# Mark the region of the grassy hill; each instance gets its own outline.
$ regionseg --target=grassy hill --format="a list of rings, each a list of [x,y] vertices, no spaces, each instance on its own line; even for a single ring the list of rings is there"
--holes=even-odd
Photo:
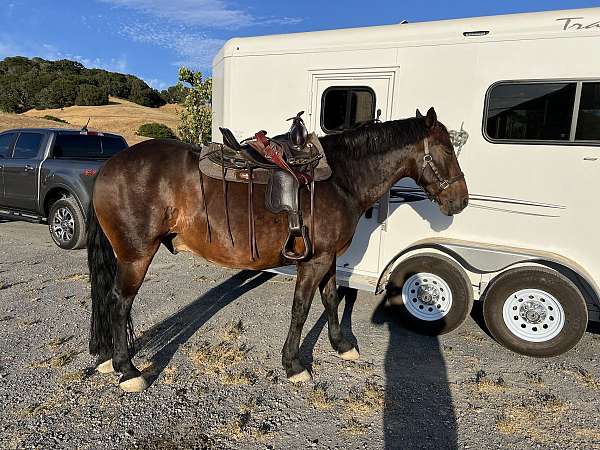
[[[149,108],[124,100],[110,97],[110,105],[98,106],[74,106],[61,109],[31,110],[21,114],[0,113],[0,131],[11,128],[28,127],[48,127],[79,128],[86,124],[87,120],[91,118],[89,128],[95,130],[117,133],[123,135],[130,145],[148,139],[135,134],[140,125],[150,122],[164,123],[176,132],[179,121],[177,114],[178,105],[168,104],[158,108]],[[54,116],[67,121],[69,125],[40,118],[47,115]]]

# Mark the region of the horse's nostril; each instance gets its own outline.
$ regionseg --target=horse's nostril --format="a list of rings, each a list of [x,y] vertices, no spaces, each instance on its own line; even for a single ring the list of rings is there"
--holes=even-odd
[[[469,200],[467,196],[466,198],[463,199],[463,208],[466,208],[468,204]]]

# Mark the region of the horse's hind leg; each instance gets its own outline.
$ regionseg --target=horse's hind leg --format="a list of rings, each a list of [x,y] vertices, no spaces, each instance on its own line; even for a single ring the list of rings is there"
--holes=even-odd
[[[330,342],[339,357],[345,360],[358,360],[359,354],[350,342],[345,339],[342,333],[338,316],[339,297],[336,285],[336,266],[335,259],[319,285],[322,300],[326,313],[328,321],[328,333]]]
[[[123,390],[129,392],[139,392],[145,390],[148,386],[146,380],[141,376],[141,372],[131,363],[130,347],[132,335],[130,316],[133,301],[143,281],[148,268],[155,252],[132,262],[117,262],[117,274],[113,291],[114,305],[111,313],[113,341],[113,353],[112,364],[115,370],[122,373],[119,383]]]
[[[297,269],[297,278],[293,302],[291,322],[287,338],[282,353],[282,363],[289,381],[294,382],[301,382],[310,380],[311,376],[307,370],[301,363],[299,359],[299,348],[302,329],[305,323],[314,296],[319,283],[329,268],[331,263],[331,255],[325,255],[319,258],[314,258],[307,262],[299,262]]]

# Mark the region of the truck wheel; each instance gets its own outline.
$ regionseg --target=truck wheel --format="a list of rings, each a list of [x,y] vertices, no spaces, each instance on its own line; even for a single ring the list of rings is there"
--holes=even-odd
[[[387,298],[389,303],[398,314],[400,321],[407,327],[423,334],[438,335],[453,331],[463,323],[470,313],[473,305],[473,290],[469,279],[463,268],[448,257],[430,253],[413,256],[407,259],[394,269],[387,286]]]
[[[59,247],[69,250],[81,248],[85,247],[85,238],[86,234],[84,217],[76,201],[73,197],[63,197],[51,205],[48,221],[50,234],[53,240]]]
[[[485,322],[492,336],[505,347],[518,353],[534,357],[545,357],[556,356],[566,352],[575,346],[585,332],[588,321],[587,305],[581,293],[572,281],[560,274],[544,267],[518,267],[502,273],[492,280],[485,293],[483,308]]]

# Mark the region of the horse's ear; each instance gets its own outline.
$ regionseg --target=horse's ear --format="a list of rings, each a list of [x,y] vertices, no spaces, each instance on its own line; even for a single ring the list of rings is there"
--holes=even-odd
[[[423,116],[419,109],[417,107],[416,112],[416,118],[422,118]]]
[[[429,128],[433,128],[437,123],[437,115],[433,107],[431,107],[428,111],[426,116],[425,119],[426,126]]]

